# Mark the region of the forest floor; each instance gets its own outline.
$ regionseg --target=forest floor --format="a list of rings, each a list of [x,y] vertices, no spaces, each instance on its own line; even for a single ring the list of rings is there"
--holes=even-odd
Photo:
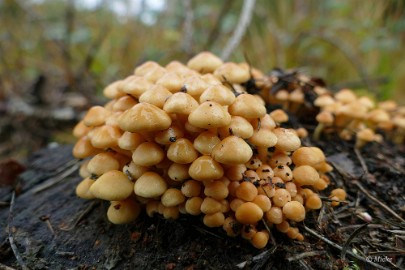
[[[294,241],[275,230],[271,230],[271,242],[262,250],[255,249],[244,239],[227,237],[222,229],[211,229],[204,226],[200,217],[181,216],[177,221],[166,220],[158,216],[150,218],[143,213],[134,224],[116,226],[109,223],[105,215],[108,205],[100,201],[86,201],[75,197],[75,187],[81,179],[78,173],[79,163],[71,156],[71,145],[55,146],[43,149],[33,154],[25,163],[26,170],[15,179],[1,178],[0,202],[0,269],[293,269],[404,269],[405,243],[405,184],[405,146],[386,143],[370,143],[360,150],[354,150],[354,142],[341,140],[332,134],[314,143],[308,139],[303,141],[303,145],[315,145],[322,148],[334,169],[330,174],[331,186],[322,193],[325,200],[322,208],[318,211],[309,212],[305,221],[298,225],[305,238],[303,242]],[[327,200],[330,190],[337,187],[344,188],[348,194],[347,202],[333,209]]]

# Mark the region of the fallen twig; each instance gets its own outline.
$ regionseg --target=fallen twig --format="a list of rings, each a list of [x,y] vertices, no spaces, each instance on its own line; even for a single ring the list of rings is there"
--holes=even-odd
[[[14,204],[15,200],[15,191],[13,191],[12,194],[10,205],[8,220],[8,234],[9,242],[15,257],[18,263],[21,267],[24,270],[29,270],[22,258],[14,241],[12,229],[13,213]]]
[[[396,213],[389,207],[372,195],[361,185],[361,183],[356,180],[352,182],[352,183],[358,187],[360,191],[364,193],[369,199],[373,201],[379,205],[384,209],[391,214],[400,221],[405,223],[405,220]]]
[[[304,225],[303,224],[304,229],[311,234],[316,237],[320,239],[329,245],[334,247],[340,250],[342,250],[342,247],[339,245],[331,241],[323,236],[319,234],[315,231],[311,229]],[[360,256],[348,250],[346,253],[355,258],[378,269],[387,270],[389,270],[390,269],[383,266],[382,266],[367,260],[367,259]]]
[[[265,258],[266,260],[269,258],[267,257],[271,255],[276,251],[277,247],[278,246],[273,246],[273,247],[253,257],[251,261],[254,262],[261,260]],[[236,267],[240,269],[245,268],[248,262],[246,261],[245,261],[236,265]]]
[[[92,211],[95,206],[99,204],[99,201],[93,201],[85,210],[81,212],[73,223],[69,226],[63,226],[59,227],[60,230],[65,231],[69,231],[75,228],[76,226],[85,216],[86,215]]]
[[[286,259],[290,262],[297,260],[300,260],[304,258],[309,257],[321,255],[326,253],[327,252],[323,250],[321,251],[311,251],[298,254],[289,257]]]
[[[354,238],[355,237],[365,228],[370,224],[366,223],[356,229],[349,237],[346,241],[342,248],[341,253],[341,259],[344,260],[345,260],[345,258],[349,245]]]

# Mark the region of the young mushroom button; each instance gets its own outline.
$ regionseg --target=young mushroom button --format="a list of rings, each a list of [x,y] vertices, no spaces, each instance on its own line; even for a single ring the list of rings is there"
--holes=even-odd
[[[115,170],[110,170],[112,171],[107,172],[98,178],[95,183],[91,185],[90,190],[91,194],[100,199],[111,201],[116,201],[123,200],[127,198],[132,194],[133,190],[133,184],[123,172]]]
[[[219,143],[213,148],[211,156],[217,161],[224,164],[232,165],[243,164],[250,160],[253,154],[251,147],[242,139],[238,137],[234,136],[229,136],[223,140]]]
[[[207,129],[220,127],[228,125],[231,121],[231,117],[224,107],[217,103],[208,101],[203,103],[189,115],[188,120],[190,124],[196,127],[203,128]]]

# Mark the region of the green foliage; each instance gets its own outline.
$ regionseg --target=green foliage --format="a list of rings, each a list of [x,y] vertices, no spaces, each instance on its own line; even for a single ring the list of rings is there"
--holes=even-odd
[[[23,91],[40,73],[56,78],[73,91],[101,92],[102,88],[110,82],[128,75],[136,65],[146,60],[154,60],[164,64],[174,59],[185,61],[191,56],[185,53],[183,41],[184,36],[183,27],[186,12],[182,0],[167,0],[163,10],[155,10],[144,1],[143,9],[137,14],[117,14],[109,8],[112,2],[106,1],[92,9],[86,9],[73,0],[52,0],[34,1],[6,0],[0,2],[0,92]],[[345,0],[308,0],[263,1],[257,0],[251,24],[241,44],[231,57],[232,61],[244,61],[246,54],[252,65],[269,72],[273,67],[298,68],[311,75],[322,77],[332,85],[347,86],[361,89],[370,91],[379,98],[404,97],[402,86],[405,80],[403,49],[405,44],[405,11],[403,1],[374,0],[369,3]],[[191,51],[210,50],[220,55],[233,31],[239,18],[242,1],[197,1],[192,1],[194,18]],[[83,89],[83,81],[90,82],[92,89]],[[126,5],[131,1],[114,1]],[[378,83],[381,78],[389,83]]]

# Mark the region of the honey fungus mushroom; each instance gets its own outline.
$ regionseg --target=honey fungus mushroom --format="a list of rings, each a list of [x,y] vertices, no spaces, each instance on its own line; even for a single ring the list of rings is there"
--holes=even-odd
[[[233,237],[239,236],[258,249],[265,248],[270,238],[265,224],[296,240],[304,239],[295,224],[304,221],[307,212],[322,207],[322,202],[318,193],[326,189],[330,182],[326,173],[332,169],[320,148],[303,146],[296,130],[286,128],[289,114],[280,109],[267,112],[263,96],[249,94],[247,82],[251,77],[264,79],[257,83],[266,90],[273,81],[245,63],[224,62],[208,51],[197,55],[184,64],[174,60],[164,67],[155,62],[149,61],[137,67],[132,75],[108,85],[104,90],[104,95],[111,100],[103,106],[93,106],[76,126],[73,132],[78,141],[73,149],[74,157],[87,160],[82,165],[80,176],[84,179],[75,187],[77,196],[84,199],[102,199],[110,202],[106,215],[110,223],[119,224],[134,222],[144,210],[148,216],[160,215],[167,219],[176,219],[183,215],[200,216],[203,225],[210,227],[222,227],[226,234]],[[278,98],[277,102],[297,112],[302,104],[303,89],[296,89],[292,93],[280,91],[287,99]],[[342,192],[334,191],[330,198],[332,201],[342,197]]]

